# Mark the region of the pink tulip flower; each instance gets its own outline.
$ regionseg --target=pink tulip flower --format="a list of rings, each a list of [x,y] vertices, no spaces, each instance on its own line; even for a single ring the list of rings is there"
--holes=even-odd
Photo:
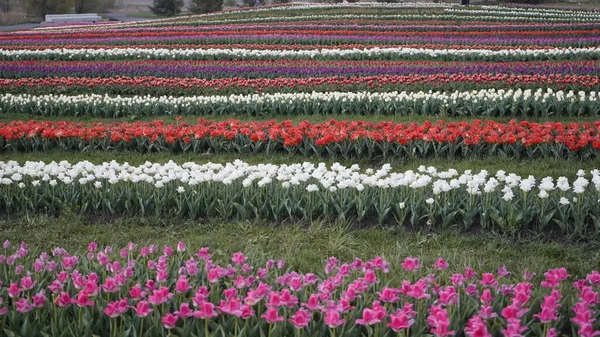
[[[169,313],[162,317],[161,321],[164,327],[169,330],[175,327],[176,323],[177,323],[178,317],[170,313]]]
[[[261,315],[261,318],[265,319],[269,324],[273,324],[279,322],[283,322],[284,318],[281,316],[279,316],[278,311],[276,307],[270,307],[266,310],[265,314]]]
[[[149,308],[149,302],[141,300],[143,301],[139,301],[135,307],[132,307],[136,313],[137,317],[145,317],[149,315],[149,314],[153,312],[153,309]]]
[[[327,311],[325,312],[324,323],[330,328],[335,328],[346,323],[346,321],[340,317],[340,313],[336,311]]]
[[[367,326],[376,324],[382,321],[376,317],[378,316],[377,312],[371,309],[367,308],[364,308],[362,318],[356,319],[356,323],[362,325]]]
[[[296,312],[288,321],[293,324],[296,328],[303,328],[307,327],[310,321],[312,315],[311,314],[308,310],[301,308],[296,311]]]
[[[404,262],[401,265],[405,270],[410,272],[421,269],[422,267],[420,264],[420,259],[418,258],[406,257]]]

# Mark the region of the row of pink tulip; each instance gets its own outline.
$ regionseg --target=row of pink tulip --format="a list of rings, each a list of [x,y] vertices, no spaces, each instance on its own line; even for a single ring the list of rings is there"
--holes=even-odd
[[[119,251],[107,246],[102,249],[95,243],[90,243],[87,253],[75,256],[60,248],[33,256],[24,242],[13,248],[9,242],[4,242],[4,255],[0,255],[0,294],[2,301],[0,321],[7,336],[235,336],[432,336],[465,336],[474,337],[497,336],[558,336],[562,335],[592,337],[600,334],[595,320],[598,316],[600,273],[593,271],[578,280],[570,276],[565,268],[550,269],[536,276],[535,272],[512,273],[502,266],[495,272],[479,272],[467,267],[458,272],[440,257],[429,268],[418,258],[407,257],[402,263],[391,263],[378,256],[366,262],[358,258],[347,264],[332,257],[327,260],[323,271],[302,274],[289,268],[284,261],[268,260],[265,265],[251,264],[242,252],[234,253],[228,266],[217,264],[208,248],[192,251],[183,243],[160,250],[155,245],[139,247],[132,243]]]

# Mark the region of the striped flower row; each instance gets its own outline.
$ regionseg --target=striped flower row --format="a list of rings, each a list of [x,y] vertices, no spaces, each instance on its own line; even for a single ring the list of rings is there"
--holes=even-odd
[[[99,77],[104,78],[120,76],[134,77],[139,76],[197,78],[207,79],[240,77],[245,78],[301,78],[342,76],[347,78],[362,76],[399,76],[443,74],[452,75],[492,74],[525,75],[536,74],[541,76],[560,75],[600,75],[600,64],[596,61],[530,62],[454,62],[394,61],[355,61],[333,60],[285,60],[248,60],[236,61],[228,60],[206,61],[157,60],[109,61],[0,61],[0,78],[9,79],[63,77]]]
[[[413,114],[459,116],[600,116],[600,104],[599,95],[595,92],[554,91],[550,89],[526,90],[502,90],[490,89],[477,91],[433,92],[330,92],[259,94],[248,95],[175,97],[171,96],[115,96],[91,94],[70,96],[66,95],[18,95],[8,94],[0,95],[0,113],[23,113],[45,116],[83,116],[106,117],[165,115],[212,115],[229,114],[266,115],[270,116],[283,115],[317,114],[406,115]]]
[[[504,8],[496,8],[484,7],[484,9],[480,10],[457,8],[448,8],[444,10],[446,13],[450,13],[471,16],[491,16],[502,17],[537,18],[545,18],[549,19],[556,18],[575,18],[583,20],[590,20],[595,21],[600,20],[600,13],[577,11],[564,11],[542,10],[520,9],[513,9],[507,10]]]
[[[221,24],[217,22],[204,26],[188,24],[184,22],[175,27],[160,26],[156,27],[122,27],[107,23],[102,26],[92,30],[88,29],[76,29],[71,25],[73,29],[59,32],[66,35],[79,34],[102,34],[118,32],[130,33],[141,32],[190,32],[242,30],[248,30],[272,27],[279,29],[303,29],[338,30],[349,24],[352,30],[363,31],[375,31],[379,32],[392,31],[397,33],[404,32],[427,35],[434,31],[437,35],[452,34],[457,34],[475,31],[479,34],[487,32],[491,35],[501,32],[506,32],[517,35],[560,34],[568,34],[574,31],[596,29],[600,28],[600,23],[568,23],[546,24],[529,24],[525,25],[505,24],[494,25],[484,24],[443,25],[443,26],[415,22],[403,23],[385,23],[375,20],[324,20],[318,23],[312,21],[287,23],[283,21],[279,22],[236,24]],[[17,31],[7,32],[0,37],[1,41],[11,39],[15,36],[46,37],[54,35],[58,32],[43,30],[30,30],[28,31]],[[85,28],[90,27],[86,24]]]
[[[125,33],[109,34],[99,37],[86,37],[76,38],[66,37],[18,38],[6,41],[4,46],[14,50],[23,49],[24,46],[51,49],[55,46],[71,45],[80,48],[87,48],[91,45],[130,47],[145,45],[169,45],[176,47],[195,45],[201,45],[203,50],[206,43],[217,44],[224,44],[230,48],[237,48],[240,44],[244,49],[247,44],[257,43],[262,44],[292,44],[308,46],[315,50],[320,49],[318,45],[325,44],[334,45],[338,43],[349,44],[353,43],[362,48],[373,48],[380,45],[386,48],[413,48],[428,47],[432,44],[444,46],[435,50],[451,48],[456,49],[469,49],[480,50],[484,46],[494,45],[501,50],[510,49],[581,48],[596,48],[600,43],[600,30],[589,31],[593,36],[561,36],[557,33],[552,37],[508,36],[493,37],[477,36],[405,36],[405,34],[381,36],[350,31],[320,31],[316,30],[304,31],[278,31],[272,28],[258,31],[248,31],[244,33],[234,32],[225,32],[221,34],[215,34],[211,32],[193,33],[183,33],[175,32],[162,34],[159,36],[134,34],[129,36]]]
[[[166,123],[161,120],[149,122],[76,123],[64,121],[22,121],[0,122],[0,151],[26,152],[59,149],[78,152],[92,150],[149,153],[155,152],[174,153],[218,153],[271,154],[278,153],[335,158],[373,160],[384,158],[478,158],[494,156],[507,159],[534,158],[569,158],[575,160],[590,160],[600,157],[600,122],[590,123],[568,123],[554,122],[538,123],[512,120],[507,123],[475,120],[471,122],[426,121],[422,124],[385,122],[375,123],[357,120],[351,121],[337,121],[333,119],[322,123],[312,123],[306,120],[294,125],[291,121],[243,121],[232,119],[224,121],[213,121],[199,118],[197,123]]]
[[[158,59],[231,59],[238,60],[242,59],[319,58],[370,59],[392,59],[401,58],[416,59],[421,58],[452,59],[465,59],[494,60],[498,59],[535,60],[568,59],[573,58],[582,59],[600,59],[600,47],[590,47],[588,48],[569,48],[498,50],[472,49],[448,49],[444,50],[421,48],[376,48],[354,49],[287,50],[263,50],[238,48],[224,49],[206,49],[196,48],[192,49],[138,48],[91,49],[84,48],[76,49],[5,50],[0,48],[0,59],[9,60],[29,59],[56,60],[120,59],[133,59],[137,58]]]
[[[34,337],[50,335],[42,331],[64,331],[63,336],[138,336],[153,337],[176,336],[232,337],[281,336],[310,337],[390,337],[458,336],[477,337],[506,336],[510,337],[597,336],[600,332],[593,327],[598,311],[600,272],[579,269],[567,271],[565,267],[543,270],[537,264],[509,270],[505,265],[494,271],[468,267],[454,262],[458,258],[452,255],[447,262],[443,257],[403,257],[339,260],[333,256],[321,262],[324,268],[299,268],[305,263],[300,255],[288,260],[273,260],[263,252],[250,251],[248,256],[240,251],[229,254],[211,241],[211,247],[188,246],[180,240],[176,246],[129,242],[126,246],[100,245],[92,240],[85,251],[71,251],[58,247],[48,253],[39,251],[23,242],[14,245],[6,239],[0,259],[0,270],[4,281],[0,286],[0,309],[5,335]]]
[[[513,231],[528,229],[540,230],[555,228],[565,232],[581,234],[600,231],[594,224],[600,215],[600,171],[579,171],[574,182],[562,177],[555,180],[550,177],[541,179],[530,176],[526,178],[500,171],[493,176],[484,170],[477,173],[468,170],[460,174],[455,170],[439,171],[432,167],[421,167],[417,171],[393,172],[388,164],[377,170],[369,169],[361,171],[358,165],[350,166],[305,163],[278,166],[270,164],[252,165],[239,161],[227,164],[205,164],[187,163],[180,165],[170,162],[166,164],[148,163],[138,166],[113,162],[96,165],[89,162],[69,163],[64,161],[59,163],[26,162],[23,166],[16,162],[0,162],[0,208],[8,212],[38,212],[44,209],[52,212],[67,208],[84,212],[136,215],[174,215],[194,218],[203,217],[227,219],[244,219],[255,218],[279,220],[293,218],[314,219],[324,215],[344,219],[355,218],[359,221],[371,218],[386,222],[443,228],[452,226],[469,227],[476,222],[485,227]]]
[[[525,13],[530,14],[534,13],[547,14],[557,14],[570,15],[568,14],[576,15],[580,14],[589,15],[600,15],[600,13],[596,10],[583,7],[567,8],[568,7],[550,8],[545,8],[536,6],[534,7],[517,7],[521,4],[510,4],[510,6],[499,6],[495,5],[487,6],[481,6],[481,8],[489,12],[505,12],[507,11],[515,13]],[[476,13],[482,10],[480,9],[478,10],[468,9],[461,7],[452,6],[454,10],[461,10],[467,12]]]

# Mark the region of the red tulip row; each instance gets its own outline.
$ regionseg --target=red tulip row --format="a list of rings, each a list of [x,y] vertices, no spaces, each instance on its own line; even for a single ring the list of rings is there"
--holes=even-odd
[[[220,123],[200,118],[197,124],[180,123],[176,124],[166,124],[162,121],[126,123],[83,123],[39,121],[16,121],[0,123],[0,148],[21,151],[41,150],[57,147],[69,150],[79,150],[88,148],[133,150],[143,152],[155,151],[230,152],[257,152],[283,150],[305,154],[325,154],[352,157],[357,154],[363,158],[372,158],[378,156],[453,156],[476,157],[501,154],[513,157],[554,157],[577,156],[586,159],[596,157],[600,152],[600,122],[564,124],[560,122],[532,123],[527,121],[502,123],[491,121],[481,121],[450,123],[443,121],[405,124],[390,122],[373,123],[362,121],[332,121],[316,124],[306,121],[293,125],[290,121],[244,122],[231,119]]]

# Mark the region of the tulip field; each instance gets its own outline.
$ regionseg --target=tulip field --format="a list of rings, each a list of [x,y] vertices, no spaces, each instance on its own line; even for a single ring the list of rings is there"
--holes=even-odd
[[[126,23],[54,26],[0,33],[0,243],[0,337],[183,337],[552,337],[600,335],[600,39],[600,9],[536,5],[460,6],[441,3],[292,3]]]

